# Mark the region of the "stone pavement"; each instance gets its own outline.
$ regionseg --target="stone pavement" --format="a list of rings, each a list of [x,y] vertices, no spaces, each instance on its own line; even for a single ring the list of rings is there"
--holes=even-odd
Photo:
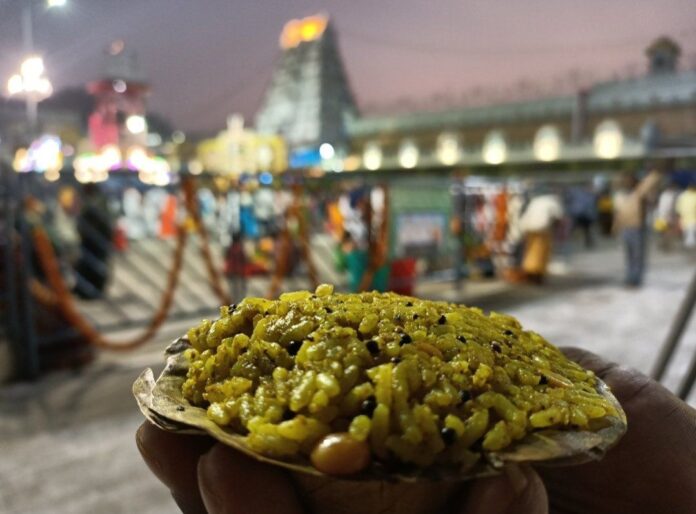
[[[192,320],[179,320],[168,325],[157,341],[134,353],[125,355],[102,354],[96,362],[83,371],[54,373],[35,383],[16,384],[0,387],[0,513],[101,513],[105,514],[178,512],[166,490],[154,479],[140,459],[132,437],[142,418],[130,393],[130,384],[145,366],[158,366],[163,345],[190,324]],[[581,346],[645,371],[649,370],[695,267],[693,261],[680,254],[663,255],[653,252],[645,286],[641,290],[624,289],[620,283],[621,256],[614,247],[605,247],[590,253],[582,253],[565,262],[568,272],[554,275],[546,286],[513,288],[497,283],[486,285],[467,283],[461,296],[446,283],[422,285],[418,294],[478,304],[490,309],[501,309],[518,317],[524,325],[539,332],[557,344]],[[675,388],[696,350],[696,319],[692,319],[684,339],[664,382],[670,387]],[[691,395],[691,403],[696,405],[696,395]]]

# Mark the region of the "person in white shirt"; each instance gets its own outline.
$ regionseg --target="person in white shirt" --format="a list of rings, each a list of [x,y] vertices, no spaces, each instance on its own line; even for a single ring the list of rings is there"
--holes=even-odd
[[[687,190],[681,193],[678,198],[676,204],[676,210],[678,214],[681,227],[683,234],[683,238],[685,248],[692,249],[696,248],[696,184],[692,183]]]
[[[542,283],[545,277],[552,250],[552,231],[554,224],[563,217],[563,208],[560,200],[557,195],[544,192],[532,198],[523,213],[519,225],[525,236],[525,250],[522,267],[527,279],[535,283]]]

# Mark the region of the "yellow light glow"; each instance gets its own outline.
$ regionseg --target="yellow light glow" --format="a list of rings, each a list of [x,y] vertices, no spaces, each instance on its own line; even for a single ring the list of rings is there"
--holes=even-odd
[[[107,180],[108,180],[109,174],[108,170],[104,169],[95,169],[94,171],[93,169],[92,181],[96,183],[99,182],[103,182]]]
[[[360,165],[360,160],[359,156],[352,155],[345,158],[344,163],[344,171],[354,171],[358,169]]]
[[[140,115],[130,115],[126,120],[125,124],[128,131],[132,134],[140,134],[144,133],[147,129],[147,123],[144,117]]]
[[[82,184],[91,182],[91,173],[89,170],[76,167],[74,176],[77,181]]]
[[[11,95],[15,95],[23,92],[24,87],[22,78],[19,74],[15,74],[9,79],[7,87],[8,93]]]
[[[438,158],[442,164],[449,166],[456,164],[461,158],[461,149],[459,139],[456,134],[450,133],[443,133],[438,137],[436,147],[436,153]]]
[[[281,33],[280,40],[280,44],[281,48],[286,49],[297,47],[300,43],[312,41],[316,40],[321,37],[325,30],[328,22],[328,17],[321,15],[316,15],[300,19],[295,19],[286,23]]]
[[[115,145],[105,145],[99,153],[97,168],[107,171],[112,168],[120,166],[122,161],[122,157],[120,149]]]
[[[149,158],[145,150],[141,147],[136,146],[132,147],[128,150],[127,157],[128,164],[138,170],[145,170],[148,166],[148,160]]]
[[[536,159],[545,162],[555,161],[559,156],[562,143],[560,134],[556,126],[550,125],[543,125],[536,133],[533,145],[533,152]]]
[[[502,163],[507,159],[507,144],[504,136],[502,132],[498,130],[494,130],[488,133],[484,141],[482,155],[483,161],[494,166]]]
[[[374,171],[380,168],[382,163],[382,151],[380,146],[376,143],[367,143],[364,149],[363,156],[363,163],[366,169]]]
[[[616,158],[621,154],[623,146],[623,135],[619,124],[613,120],[609,119],[603,121],[596,127],[594,135],[593,145],[595,153],[599,158],[606,159],[612,159]]]
[[[43,74],[44,70],[44,64],[42,58],[38,56],[30,56],[22,62],[20,69],[20,73],[25,79],[34,78],[38,78]]]
[[[29,171],[30,166],[28,150],[25,148],[20,148],[16,151],[13,162],[13,166],[14,170],[18,172],[22,172]]]
[[[398,156],[399,164],[404,168],[410,169],[415,168],[418,162],[419,158],[419,150],[416,144],[411,140],[405,140],[401,145],[399,149]]]
[[[265,145],[265,144],[258,147],[257,152],[257,160],[259,167],[263,170],[267,170],[271,168],[274,157],[273,150],[269,145]]]
[[[44,177],[45,177],[47,181],[52,182],[58,181],[60,177],[60,173],[59,170],[55,169],[49,169],[44,173]]]
[[[200,175],[203,171],[203,166],[201,162],[197,159],[189,161],[188,166],[188,170],[190,174],[195,175]]]

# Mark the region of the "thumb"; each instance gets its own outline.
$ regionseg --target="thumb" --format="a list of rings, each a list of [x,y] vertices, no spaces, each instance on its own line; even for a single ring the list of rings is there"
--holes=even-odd
[[[504,469],[504,473],[498,476],[478,480],[474,482],[466,497],[463,508],[459,510],[459,514],[549,514],[548,501],[546,491],[541,479],[531,467],[512,465]]]
[[[200,458],[198,465],[198,481],[203,501],[209,513],[214,514],[303,514],[302,509],[290,478],[282,469],[255,460],[222,444],[216,444],[209,452]]]

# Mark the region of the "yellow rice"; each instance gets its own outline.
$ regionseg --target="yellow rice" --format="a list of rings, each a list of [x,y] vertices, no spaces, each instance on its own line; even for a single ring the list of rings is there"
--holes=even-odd
[[[408,463],[423,467],[438,463],[473,464],[484,452],[503,450],[532,431],[551,428],[594,430],[606,425],[606,416],[617,415],[613,407],[595,391],[595,376],[564,357],[560,351],[534,332],[523,330],[516,318],[495,312],[487,316],[479,309],[386,293],[336,294],[330,285],[320,285],[314,293],[304,291],[282,294],[278,300],[247,298],[238,305],[221,307],[218,321],[205,321],[187,333],[192,347],[186,351],[190,366],[182,392],[193,405],[206,408],[210,420],[246,436],[250,447],[262,454],[290,460],[310,453],[320,438],[333,432],[348,432],[357,440],[367,442],[375,461]]]

